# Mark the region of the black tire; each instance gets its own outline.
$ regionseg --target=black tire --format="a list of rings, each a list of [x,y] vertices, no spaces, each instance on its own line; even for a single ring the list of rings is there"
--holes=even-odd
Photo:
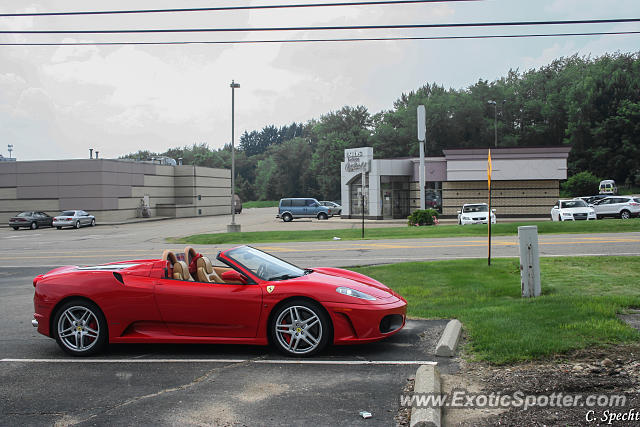
[[[93,227],[97,224],[96,223],[95,219],[92,219],[90,226]]]
[[[290,213],[286,213],[282,215],[282,220],[285,222],[291,222],[293,219],[292,215]]]
[[[80,227],[80,222],[78,221],[77,220],[74,227],[77,229],[81,228]]]
[[[603,219],[603,216],[601,215],[596,215],[596,217],[598,220]]]
[[[108,342],[108,336],[107,323],[103,313],[97,305],[90,301],[79,299],[73,299],[62,305],[56,312],[52,326],[52,333],[61,349],[67,353],[74,356],[89,356],[102,351]]]
[[[622,210],[620,213],[620,218],[623,219],[627,219],[631,218],[631,214],[630,211],[626,210]]]
[[[60,226],[55,227],[59,230],[60,230],[63,228]]]
[[[16,226],[12,227],[14,230],[18,230],[20,228],[18,227],[14,227]]]
[[[31,229],[34,230],[38,228],[38,226],[37,222],[32,222],[30,226]]]
[[[333,334],[332,327],[329,317],[319,304],[308,300],[296,299],[287,302],[278,308],[273,314],[269,325],[271,341],[278,351],[290,357],[307,357],[316,354],[324,349],[328,345]],[[281,325],[279,331],[277,325]]]
[[[320,212],[319,214],[318,212],[317,219],[320,220],[326,220],[328,219],[328,215],[326,213],[322,212]]]

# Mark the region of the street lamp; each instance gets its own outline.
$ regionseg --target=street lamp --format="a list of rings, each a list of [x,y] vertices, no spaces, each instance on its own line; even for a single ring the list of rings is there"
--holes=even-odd
[[[12,144],[8,144],[8,148],[9,156],[10,160],[12,157],[13,146],[14,147]]]
[[[494,140],[495,146],[497,149],[497,105],[496,101],[492,100],[489,100],[488,103],[489,104],[494,106]]]
[[[231,169],[231,203],[232,219],[231,223],[227,227],[227,232],[240,232],[241,228],[240,224],[235,224],[235,159],[234,136],[234,102],[234,92],[236,88],[240,88],[240,84],[232,80],[230,86],[232,90],[232,107],[231,140],[231,144],[232,148],[231,155],[232,162]]]

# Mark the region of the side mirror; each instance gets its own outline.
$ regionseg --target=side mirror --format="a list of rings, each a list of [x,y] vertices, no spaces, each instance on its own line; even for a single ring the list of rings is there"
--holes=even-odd
[[[459,211],[458,209],[457,214],[461,214],[462,213],[460,209]]]
[[[239,282],[245,284],[249,283],[247,277],[238,272],[234,270],[228,270],[230,271],[223,272],[221,276],[221,277],[225,282],[229,281],[230,282]]]

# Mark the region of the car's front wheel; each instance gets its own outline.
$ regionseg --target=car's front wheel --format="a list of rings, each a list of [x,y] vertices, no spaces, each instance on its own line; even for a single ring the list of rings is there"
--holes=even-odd
[[[623,210],[622,212],[621,210],[620,217],[622,219],[629,219],[631,216],[630,212],[627,210]]]
[[[273,316],[270,327],[272,341],[279,351],[289,356],[309,356],[317,353],[324,349],[328,343],[332,334],[330,321],[326,313],[318,304],[305,300],[292,300],[279,308]]]
[[[37,222],[32,222],[30,226],[31,229],[34,230],[38,228],[38,226]]]
[[[92,219],[91,222],[90,226],[93,227],[94,227],[96,223],[95,219]]]
[[[326,213],[322,212],[320,212],[319,214],[318,212],[317,219],[320,220],[326,220],[328,219],[328,215]]]
[[[76,221],[75,226],[76,229],[79,229],[80,227],[80,222],[78,221]]]
[[[88,356],[101,351],[107,342],[107,331],[106,320],[103,314],[97,305],[92,302],[78,299],[74,299],[66,303],[59,308],[55,316],[53,326],[56,340],[60,347],[66,352],[75,356]]]

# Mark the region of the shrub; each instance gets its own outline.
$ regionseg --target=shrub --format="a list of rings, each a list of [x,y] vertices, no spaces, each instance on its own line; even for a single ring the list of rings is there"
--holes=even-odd
[[[571,196],[581,196],[597,194],[599,190],[599,185],[600,179],[588,171],[583,171],[572,176],[565,182],[561,185],[563,190]]]
[[[437,210],[431,209],[424,210],[417,210],[412,213],[408,218],[408,226],[414,226],[433,225],[438,223],[437,220],[439,214]]]

